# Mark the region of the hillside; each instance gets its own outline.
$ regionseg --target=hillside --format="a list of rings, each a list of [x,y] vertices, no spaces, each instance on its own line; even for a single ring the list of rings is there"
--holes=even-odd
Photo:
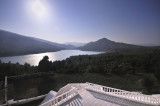
[[[96,40],[98,41],[87,43],[86,45],[76,48],[78,49],[86,51],[97,51],[112,52],[127,51],[132,51],[143,50],[147,50],[156,48],[158,47],[147,47],[135,45],[128,44],[116,42],[109,40],[107,38],[103,38],[99,40]]]
[[[132,52],[124,53],[121,52],[117,53],[105,53],[97,55],[89,55],[73,56],[65,60],[57,61],[53,61],[55,62],[50,61],[45,57],[41,60],[39,65],[38,66],[32,66],[28,64],[24,64],[24,65],[8,63],[2,63],[0,60],[0,80],[4,80],[5,75],[6,76],[21,75],[34,73],[41,72],[49,72],[50,76],[52,72],[54,73],[53,78],[49,77],[41,77],[44,78],[48,78],[48,80],[45,80],[46,82],[42,81],[40,86],[42,87],[41,91],[45,88],[44,84],[48,84],[47,82],[50,82],[50,80],[54,80],[55,84],[59,84],[60,82],[58,81],[63,81],[63,83],[70,83],[70,81],[79,82],[93,82],[97,81],[101,84],[102,84],[118,88],[122,88],[128,90],[126,89],[133,91],[142,91],[148,93],[160,93],[160,65],[159,67],[160,61],[160,50],[156,50],[152,51],[144,52],[130,53]],[[59,74],[60,73],[64,75],[62,76],[57,81],[57,74]],[[143,80],[150,84],[148,86],[144,85]],[[47,88],[52,86],[49,85],[51,85],[55,86],[52,81],[47,87]],[[28,79],[32,78],[36,78],[34,77],[27,77]],[[71,77],[65,77],[69,75]],[[146,78],[150,78],[147,81]],[[34,83],[38,84],[39,87],[39,83]],[[79,78],[79,80],[75,79]],[[89,76],[92,75],[94,76]],[[24,79],[26,78],[25,76]],[[33,81],[28,81],[31,82]]]
[[[54,46],[56,46],[66,49],[73,49],[77,47],[71,44],[62,44],[49,41],[43,40],[44,39],[34,38],[36,40],[50,44]]]
[[[72,42],[67,42],[64,44],[68,45],[72,45],[76,47],[84,46],[86,44],[84,43]]]
[[[56,43],[43,40],[35,38],[24,36],[14,33],[1,30],[0,31],[0,57],[5,56],[22,55],[26,54],[30,54],[46,52],[53,52],[65,49],[70,49],[74,47],[74,46],[69,45],[65,45]]]

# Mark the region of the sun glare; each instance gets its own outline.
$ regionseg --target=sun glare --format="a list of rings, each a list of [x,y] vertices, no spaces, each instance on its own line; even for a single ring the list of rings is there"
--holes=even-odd
[[[32,10],[35,15],[39,18],[40,18],[40,19],[45,17],[46,13],[46,8],[42,1],[40,0],[35,0],[32,5]]]

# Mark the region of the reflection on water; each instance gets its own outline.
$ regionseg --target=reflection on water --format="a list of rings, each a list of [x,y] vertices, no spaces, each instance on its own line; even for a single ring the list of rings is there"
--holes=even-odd
[[[28,64],[34,65],[38,65],[39,61],[45,56],[47,56],[45,55],[49,56],[50,61],[61,60],[63,60],[71,56],[80,55],[85,55],[85,54],[89,55],[94,54],[99,54],[103,52],[84,51],[76,50],[61,50],[63,51],[54,52],[50,52],[44,53],[34,54],[19,56],[3,57],[0,58],[1,61],[7,63],[10,61],[12,63],[17,63],[17,62],[21,64],[30,63]]]

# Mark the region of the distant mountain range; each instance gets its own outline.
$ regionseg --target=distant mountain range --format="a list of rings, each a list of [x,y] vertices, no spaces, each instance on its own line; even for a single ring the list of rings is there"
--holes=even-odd
[[[160,46],[160,45],[156,44],[134,44],[134,45],[147,46]]]
[[[14,33],[13,33],[6,31],[0,30],[0,57],[5,56],[22,55],[27,54],[31,54],[47,52],[53,52],[66,49],[72,49],[76,47],[71,45],[66,45],[52,42],[44,40],[38,39],[39,38],[28,37]]]
[[[72,42],[67,42],[64,44],[71,45],[72,45],[76,47],[84,46],[86,43],[82,43]]]
[[[97,41],[88,43],[86,45],[76,48],[78,49],[86,51],[98,51],[111,52],[126,51],[131,51],[144,50],[148,50],[157,48],[159,47],[148,47],[135,45],[123,43],[115,42],[107,39],[107,38],[103,38],[98,40]]]
[[[55,46],[61,47],[68,50],[69,49],[73,49],[77,47],[71,44],[62,44],[49,41],[36,38],[33,39],[37,40],[41,42],[44,42],[52,45]]]
[[[160,48],[160,47],[150,47],[140,46],[128,44],[116,42],[106,39],[108,38],[103,38],[98,40],[94,42],[91,42],[86,44],[82,43],[70,42],[63,44],[61,44],[53,42],[40,39],[32,37],[29,37],[6,31],[2,30],[0,30],[0,57],[7,56],[21,55],[30,54],[40,53],[47,52],[53,52],[61,50],[76,49],[87,51],[96,51],[111,52],[126,51],[147,50]]]

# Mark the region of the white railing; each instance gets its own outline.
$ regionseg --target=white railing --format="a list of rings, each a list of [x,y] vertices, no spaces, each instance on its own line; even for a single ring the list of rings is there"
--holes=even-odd
[[[85,89],[85,87],[89,84],[83,83],[70,83],[60,89],[57,94],[58,97],[60,95],[71,89],[71,87],[74,87],[78,89]]]
[[[101,93],[105,95],[107,94],[108,95],[119,98],[120,99],[124,99],[134,102],[142,103],[143,104],[156,105],[160,105],[160,98],[151,96],[152,95],[146,95],[139,93],[135,92],[131,92],[119,89],[108,87],[96,84],[85,82],[87,83],[72,83],[68,84],[60,89],[57,94],[59,94],[56,97],[48,101],[41,105],[39,106],[56,106],[60,105],[64,103],[78,94],[77,90],[79,89],[83,89],[90,90]]]
[[[146,95],[139,93],[131,92],[127,91],[114,88],[104,86],[91,83],[86,83],[87,85],[85,88],[89,90],[93,90],[97,92],[105,93],[113,96],[119,97],[124,99],[128,99],[129,100],[138,102],[143,103],[156,105],[160,105],[160,98],[154,97],[150,95]]]
[[[73,88],[68,91],[50,100],[40,105],[41,106],[58,106],[62,104],[72,98],[78,94],[77,89],[78,88],[72,87]]]

